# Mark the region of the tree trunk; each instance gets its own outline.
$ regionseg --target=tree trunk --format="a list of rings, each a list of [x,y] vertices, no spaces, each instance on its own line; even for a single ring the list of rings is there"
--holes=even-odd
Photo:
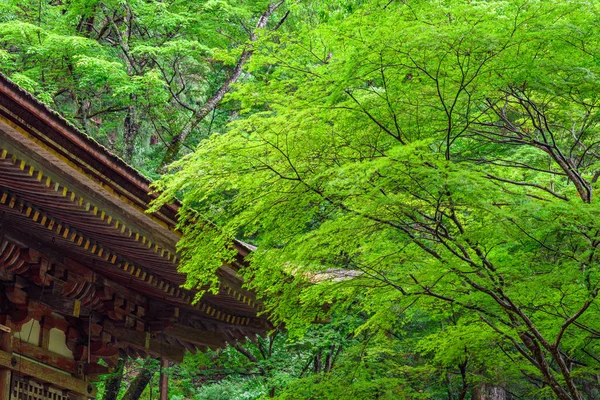
[[[121,358],[118,361],[117,367],[114,372],[105,382],[105,390],[103,400],[116,400],[119,393],[122,381],[125,361]]]
[[[334,343],[333,345],[330,346],[330,349],[326,359],[325,368],[325,372],[328,373],[333,369],[333,365],[337,356],[341,350],[342,346],[337,347]]]
[[[146,387],[152,378],[155,372],[154,364],[152,358],[147,358],[144,363],[143,367],[128,387],[127,391],[121,400],[137,400],[140,398]]]
[[[321,358],[322,357],[321,352],[320,352],[316,354],[314,358],[313,371],[314,373],[318,373],[321,372],[322,367]]]
[[[202,107],[195,112],[193,117],[182,129],[179,134],[174,136],[171,141],[159,168],[160,173],[162,170],[174,161],[179,153],[184,142],[191,133],[202,121],[209,114],[216,108],[229,90],[232,84],[238,80],[242,73],[243,67],[252,54],[252,50],[244,50],[241,55],[232,73],[213,95]]]
[[[459,369],[461,375],[462,385],[461,389],[459,393],[458,400],[464,400],[468,392],[469,385],[467,379],[467,369],[468,359],[466,359],[466,360],[458,365]]]
[[[232,73],[215,93],[206,102],[203,106],[196,110],[191,121],[184,126],[179,134],[175,135],[172,139],[165,155],[157,172],[163,172],[165,168],[175,160],[184,142],[192,131],[196,128],[201,121],[215,109],[233,84],[238,80],[242,73],[243,68],[245,64],[251,56],[253,51],[247,48],[242,53]],[[286,1],[282,0],[276,3],[270,4],[266,11],[262,14],[257,23],[255,29],[250,35],[250,41],[253,42],[257,40],[257,33],[259,29],[264,29],[271,15]],[[285,19],[285,16],[276,27],[277,29]]]
[[[168,400],[168,374],[167,369],[169,365],[168,361],[165,359],[161,359],[160,370],[160,400]]]
[[[92,15],[87,17],[86,16],[82,16],[79,21],[77,28],[78,33],[84,33],[86,37],[90,38],[93,31],[95,19],[95,17],[96,16]],[[95,9],[94,11],[91,12],[95,12]]]
[[[240,353],[250,360],[254,364],[258,365],[258,359],[247,349],[243,347],[238,343],[237,342],[234,344],[234,348]],[[258,366],[260,374],[263,376],[266,376],[266,372],[264,368],[262,366]]]
[[[483,384],[473,390],[473,400],[509,400],[508,394],[505,389],[501,387],[496,385],[487,384]]]
[[[131,104],[127,109],[126,116],[124,122],[124,130],[123,139],[124,145],[123,158],[127,163],[131,163],[133,159],[134,148],[135,146],[135,141],[138,135],[140,125],[137,116],[136,108],[134,104]],[[135,102],[135,96],[131,96],[132,103]]]
[[[128,75],[131,77],[141,74],[141,68],[130,51],[129,41],[131,34],[133,14],[125,2],[125,14],[124,25],[126,31],[122,32],[113,19],[110,11],[105,4],[100,3],[100,7],[102,8],[120,47],[122,51],[125,63],[126,61]],[[130,94],[130,104],[127,108],[126,116],[124,120],[124,127],[123,140],[124,144],[123,155],[123,159],[128,163],[132,163],[135,141],[139,132],[140,125],[135,104],[137,98],[135,94]]]
[[[87,135],[91,135],[90,125],[89,123],[88,114],[91,104],[89,101],[85,100],[78,101],[77,98],[74,98],[79,105],[76,115],[81,118],[81,125],[83,130]]]

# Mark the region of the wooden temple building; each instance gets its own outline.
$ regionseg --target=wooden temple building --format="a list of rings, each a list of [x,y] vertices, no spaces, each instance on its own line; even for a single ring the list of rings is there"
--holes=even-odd
[[[232,265],[223,265],[218,272],[221,283],[218,295],[208,294],[194,304],[195,292],[181,288],[187,277],[177,271],[178,258],[175,246],[181,234],[176,230],[177,205],[170,205],[153,214],[145,213],[152,198],[147,179],[8,80],[0,76],[0,400],[79,400],[95,398],[94,378],[116,365],[119,356],[152,357],[179,363],[187,350],[193,352],[222,347],[228,343],[254,337],[270,328],[269,321],[258,315],[262,308],[252,293],[244,289],[236,271],[249,249],[237,242],[238,261]]]

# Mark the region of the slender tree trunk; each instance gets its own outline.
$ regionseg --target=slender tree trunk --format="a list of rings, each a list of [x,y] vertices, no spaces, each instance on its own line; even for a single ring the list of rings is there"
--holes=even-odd
[[[114,372],[105,382],[105,390],[104,395],[102,400],[117,400],[122,381],[124,369],[124,360],[120,358],[118,362],[117,366]]]
[[[91,104],[89,101],[85,100],[78,101],[78,100],[75,96],[74,99],[79,105],[76,115],[81,118],[81,124],[84,132],[89,135],[91,134],[89,121],[88,114]]]
[[[314,373],[318,373],[321,372],[322,367],[322,363],[321,360],[322,356],[321,352],[320,352],[316,354],[314,358],[313,371]]]
[[[127,68],[128,75],[131,77],[141,74],[141,68],[130,51],[129,41],[132,34],[132,28],[134,16],[130,8],[125,4],[124,32],[119,28],[111,15],[111,13],[107,6],[101,3],[100,6],[102,8],[122,52]],[[135,141],[139,132],[140,125],[136,107],[136,95],[130,94],[130,104],[127,108],[124,124],[123,143],[124,141],[123,157],[126,162],[132,163]]]
[[[328,373],[332,370],[335,359],[337,355],[341,349],[341,345],[338,347],[334,344],[332,344],[327,355],[325,365],[325,372]],[[337,351],[336,352],[336,347],[337,347]]]
[[[138,135],[140,125],[137,116],[137,112],[135,104],[135,96],[132,94],[131,99],[132,104],[127,108],[126,116],[124,120],[124,132],[123,137],[124,145],[123,158],[127,163],[131,163],[133,159],[133,155],[135,146],[135,141]]]
[[[464,400],[468,392],[469,385],[467,381],[467,368],[468,360],[467,360],[462,363],[459,364],[459,370],[461,375],[462,385],[461,389],[459,393],[458,400]],[[494,400],[505,400],[507,399],[492,399]]]
[[[232,73],[212,96],[207,100],[203,106],[196,110],[192,118],[182,129],[179,134],[175,135],[172,139],[165,155],[157,172],[162,172],[164,168],[170,164],[175,160],[185,141],[190,134],[206,116],[210,114],[218,105],[230,88],[240,77],[244,66],[253,53],[251,49],[247,48],[242,53]],[[280,1],[269,5],[268,9],[262,14],[257,23],[255,29],[250,35],[250,42],[256,41],[258,30],[265,28],[270,17],[284,2],[285,0]],[[276,27],[277,29],[285,19],[285,16]]]
[[[83,16],[80,19],[77,27],[77,31],[80,33],[85,33],[85,37],[90,37],[93,30],[95,19],[95,17],[96,16],[92,15],[87,17]]]
[[[139,123],[137,114],[136,103],[137,97],[134,93],[129,95],[130,105],[128,106],[126,116],[124,122],[124,134],[123,138],[124,144],[124,159],[127,163],[131,163],[133,159],[135,141],[139,132]],[[135,60],[129,53],[130,49],[129,44],[129,40],[131,33],[131,21],[133,17],[130,9],[126,8],[126,14],[125,23],[126,29],[124,35],[119,36],[119,40],[127,62],[128,76],[135,76],[137,72],[135,65]]]
[[[243,355],[249,360],[257,365],[258,365],[258,359],[247,349],[243,347],[238,343],[236,342],[234,345],[234,347],[237,351]],[[266,376],[266,372],[264,368],[261,366],[259,366],[259,371],[262,376]]]
[[[143,367],[128,387],[127,391],[121,400],[138,400],[144,391],[156,371],[154,367],[153,359],[147,358],[144,363]]]
[[[165,359],[161,359],[160,370],[160,400],[168,400],[168,378],[169,378],[168,374],[167,369],[169,365],[168,361]]]

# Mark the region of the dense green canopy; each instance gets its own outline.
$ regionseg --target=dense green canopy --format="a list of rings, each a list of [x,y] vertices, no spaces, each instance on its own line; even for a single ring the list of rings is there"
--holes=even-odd
[[[483,381],[508,386],[524,377],[532,384],[523,395],[574,399],[589,396],[584,386],[598,374],[598,276],[599,212],[593,186],[598,178],[598,48],[597,3],[584,1],[558,2],[454,1],[372,2],[351,13],[289,34],[266,37],[253,60],[249,78],[229,97],[241,104],[243,114],[225,132],[202,142],[195,152],[174,165],[175,173],[165,177],[157,187],[165,192],[165,201],[180,192],[186,206],[195,208],[217,226],[191,226],[181,246],[186,256],[184,268],[196,278],[206,282],[217,264],[207,255],[219,253],[234,236],[259,245],[245,274],[253,287],[265,296],[275,319],[294,329],[336,313],[359,312],[367,316],[359,330],[389,335],[420,335],[414,345],[430,366],[465,370],[466,382]],[[436,325],[415,333],[412,324],[421,317]],[[380,379],[405,379],[392,367]]]
[[[592,399],[600,397],[600,322],[598,316],[600,213],[596,187],[600,174],[600,3],[594,1],[460,0],[212,1],[128,1],[11,2],[0,4],[0,66],[1,70],[149,175],[157,177],[177,155],[185,155],[156,184],[160,202],[182,199],[182,270],[188,273],[190,286],[216,283],[214,271],[234,254],[230,245],[235,238],[257,246],[243,272],[248,285],[262,297],[274,322],[284,327],[290,340],[277,339],[188,360],[189,369],[215,369],[234,378],[198,391],[198,398],[278,396],[287,399],[413,398],[418,399],[514,398],[535,399]],[[259,377],[259,386],[235,393],[236,382],[258,382],[246,376]]]

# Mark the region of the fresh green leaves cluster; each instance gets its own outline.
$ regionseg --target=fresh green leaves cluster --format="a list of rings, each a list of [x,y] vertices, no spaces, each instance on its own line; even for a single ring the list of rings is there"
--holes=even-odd
[[[171,142],[193,118],[194,111],[210,98],[230,74],[239,56],[249,40],[249,32],[270,2],[265,0],[192,2],[175,0],[165,1],[109,1],[87,0],[61,1],[6,0],[0,6],[0,71],[65,117],[81,129],[150,177],[156,177],[165,153]],[[198,142],[220,128],[230,117],[232,109],[215,111],[204,121],[195,125],[183,147],[192,148]]]
[[[204,142],[157,185],[164,202],[180,194],[184,201],[183,219],[200,216],[213,224],[190,225],[182,242],[185,270],[205,284],[218,265],[206,255],[213,253],[226,260],[234,237],[258,245],[245,272],[249,285],[263,296],[274,319],[298,331],[334,312],[363,312],[368,318],[358,332],[393,332],[416,315],[425,315],[439,326],[426,328],[415,345],[430,367],[454,371],[466,386],[487,383],[509,387],[517,378],[526,382],[517,391],[528,397],[552,395],[564,400],[591,397],[588,383],[596,378],[600,349],[598,345],[597,297],[600,283],[598,256],[600,210],[594,196],[598,170],[599,119],[598,4],[586,1],[555,2],[485,1],[367,1],[342,18],[331,18],[290,34],[265,35],[251,62],[252,75],[229,98],[241,104],[242,115],[227,131]]]

